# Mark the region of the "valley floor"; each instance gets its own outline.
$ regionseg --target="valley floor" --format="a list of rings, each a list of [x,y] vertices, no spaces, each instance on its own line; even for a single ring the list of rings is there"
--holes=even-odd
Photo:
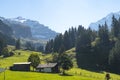
[[[34,72],[30,71],[32,72],[15,71],[6,70],[5,73],[5,80],[105,80],[105,77],[104,79],[106,72],[104,72],[98,73],[85,70],[77,68],[74,68],[66,72],[67,73],[71,76],[63,76],[59,74],[46,73]],[[14,52],[17,53],[14,56],[5,58],[0,58],[0,67],[5,68],[7,67],[7,69],[10,65],[11,67],[13,63],[18,62],[23,62],[27,61],[28,57],[31,53],[39,53],[39,54],[41,58],[41,60],[43,60],[47,58],[47,59],[51,57],[51,55],[50,54],[42,56],[42,54],[38,52],[29,51],[25,51],[19,50]],[[110,73],[112,74],[110,74],[112,79],[110,80],[120,80],[120,75],[114,74]],[[3,72],[1,73],[0,74],[0,80],[4,80],[4,72]],[[17,55],[18,52],[22,53],[20,54],[22,55]],[[44,61],[41,62],[44,63]]]

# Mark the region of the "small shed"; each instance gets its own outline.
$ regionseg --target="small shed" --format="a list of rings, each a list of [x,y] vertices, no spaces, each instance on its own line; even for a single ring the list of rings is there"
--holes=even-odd
[[[38,70],[36,71],[43,72],[56,73],[60,72],[59,71],[59,68],[57,63],[48,63],[46,64],[39,64],[36,69]]]
[[[19,63],[14,63],[13,66],[10,67],[10,70],[21,71],[30,71],[30,66],[31,62],[21,62]]]

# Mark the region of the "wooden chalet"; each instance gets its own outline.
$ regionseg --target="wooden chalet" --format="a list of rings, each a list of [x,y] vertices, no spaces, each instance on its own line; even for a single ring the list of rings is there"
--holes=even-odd
[[[31,62],[21,62],[19,63],[14,63],[13,66],[10,67],[10,70],[19,71],[30,71],[30,66]]]
[[[60,72],[59,71],[59,68],[57,63],[48,63],[46,64],[39,64],[36,69],[38,70],[36,71],[43,72],[56,73]]]

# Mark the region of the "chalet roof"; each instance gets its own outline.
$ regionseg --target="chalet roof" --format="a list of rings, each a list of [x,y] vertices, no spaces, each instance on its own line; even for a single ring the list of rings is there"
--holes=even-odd
[[[12,63],[15,64],[31,64],[31,62],[20,62],[18,63]]]
[[[45,64],[40,64],[36,67],[39,68],[52,68],[56,66],[58,64],[56,63],[49,63]]]

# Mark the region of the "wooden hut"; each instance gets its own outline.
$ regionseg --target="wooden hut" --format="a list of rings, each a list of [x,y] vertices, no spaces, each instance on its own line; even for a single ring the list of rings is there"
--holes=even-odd
[[[14,63],[13,66],[10,67],[10,70],[21,71],[30,71],[30,66],[31,62],[21,62],[19,63]]]
[[[57,63],[48,63],[46,64],[39,64],[36,69],[38,70],[36,71],[43,72],[56,73],[60,72],[59,71],[59,68]]]

